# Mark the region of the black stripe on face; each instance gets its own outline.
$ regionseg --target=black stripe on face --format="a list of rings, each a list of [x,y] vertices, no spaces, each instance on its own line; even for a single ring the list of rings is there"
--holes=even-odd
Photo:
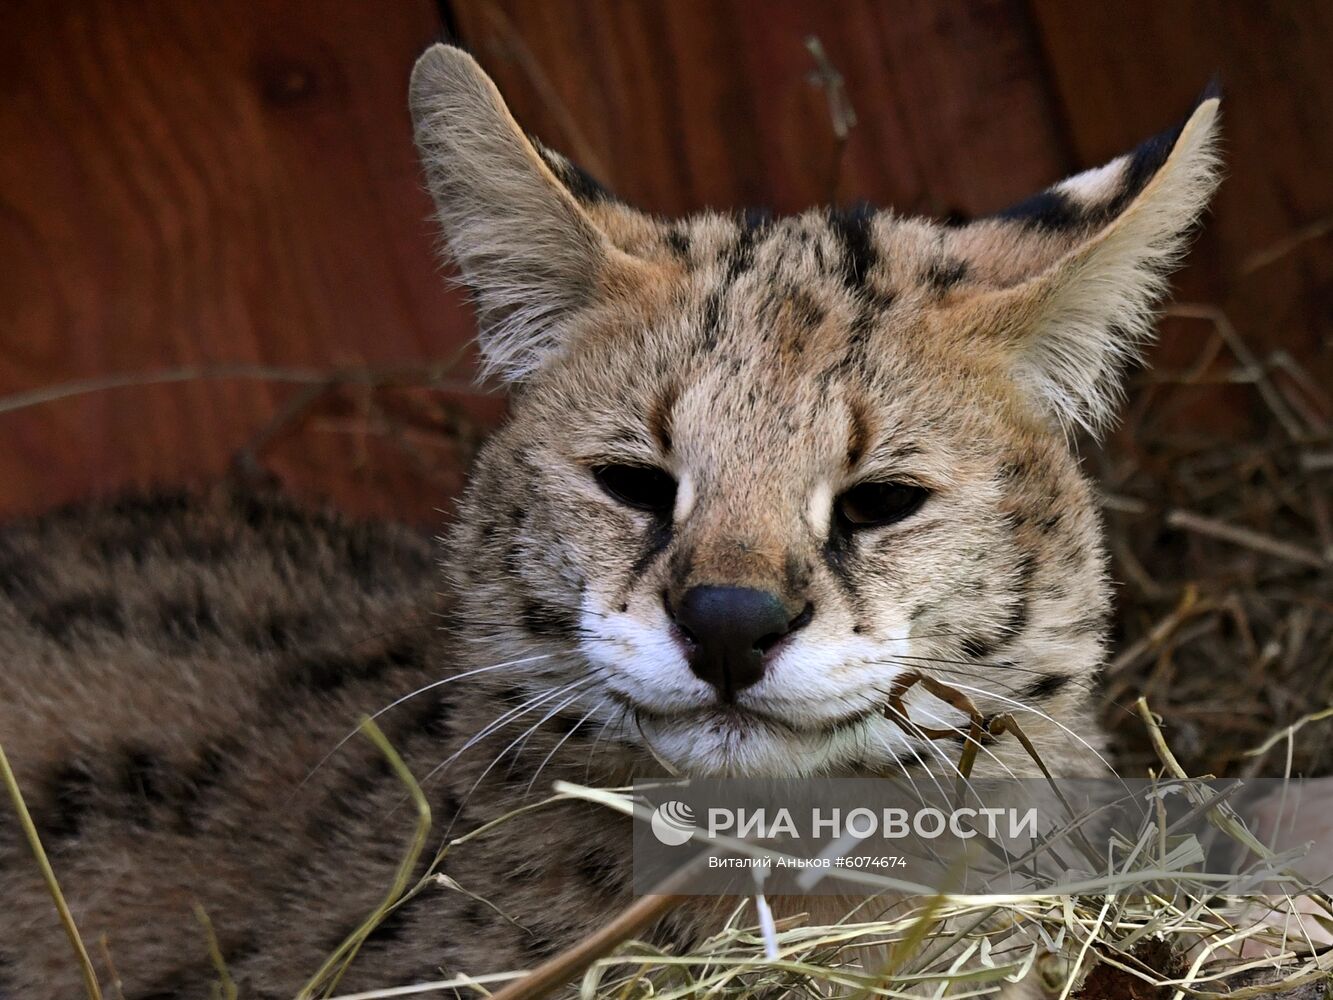
[[[1022,693],[1026,698],[1040,699],[1052,697],[1067,686],[1074,678],[1070,675],[1055,673],[1048,673],[1043,675],[1026,687]]]
[[[525,630],[534,635],[549,637],[566,637],[575,632],[578,626],[577,618],[567,609],[535,600],[528,600],[523,604],[520,614],[521,623]]]
[[[690,254],[691,244],[690,235],[676,228],[672,228],[666,233],[665,241],[675,257],[683,262],[688,263]]]
[[[1030,619],[1030,600],[1029,589],[1035,573],[1035,567],[1031,557],[1023,557],[1019,566],[1019,578],[1016,588],[1017,596],[1008,611],[1007,618],[1000,629],[1003,637],[999,645],[1005,646],[1018,639],[1026,629]]]
[[[846,462],[848,470],[854,469],[858,465],[870,442],[870,432],[864,408],[858,403],[854,402],[849,407],[849,422],[850,426]]]
[[[812,568],[807,562],[793,553],[789,553],[785,558],[783,576],[784,590],[787,595],[804,595],[810,586],[812,574]]]
[[[856,596],[853,580],[855,553],[855,545],[850,532],[840,528],[835,517],[830,527],[828,538],[822,549],[822,555],[825,563],[841,589],[850,597]]]
[[[925,282],[936,294],[943,294],[966,279],[968,272],[968,266],[966,262],[960,259],[946,259],[937,261],[930,267],[925,276]]]
[[[869,274],[877,260],[877,251],[873,243],[872,224],[875,212],[873,208],[865,203],[845,210],[830,210],[828,221],[843,250],[842,273],[843,283],[849,290],[860,291],[865,288]]]
[[[669,521],[655,520],[644,537],[644,544],[635,562],[629,570],[632,583],[636,583],[669,545],[672,538],[672,526]]]
[[[627,589],[633,587],[669,545],[674,535],[673,523],[668,518],[655,518],[644,536],[640,552],[631,567]]]
[[[750,219],[744,217],[738,221],[738,229],[735,241],[727,254],[725,272],[717,286],[710,291],[704,302],[701,327],[704,350],[710,350],[716,346],[720,331],[719,326],[723,300],[730,288],[753,264],[755,244],[766,228],[766,223],[752,225]]]
[[[834,379],[845,375],[864,371],[867,364],[872,332],[879,316],[893,301],[893,295],[868,294],[860,297],[855,316],[849,327],[847,341],[842,354],[838,359],[820,373],[818,380],[825,388]]]
[[[974,635],[963,639],[960,644],[964,655],[972,659],[984,659],[994,651],[992,645],[985,639]]]
[[[1003,627],[1004,637],[1002,645],[1007,645],[1019,638],[1026,629],[1030,619],[1030,602],[1027,594],[1023,592],[1011,607],[1010,614]]]
[[[670,454],[673,444],[672,431],[672,417],[677,397],[678,389],[673,384],[657,398],[648,417],[649,430],[661,449]]]

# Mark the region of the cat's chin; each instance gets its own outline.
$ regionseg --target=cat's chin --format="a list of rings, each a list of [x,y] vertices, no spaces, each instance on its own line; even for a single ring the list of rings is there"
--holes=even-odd
[[[861,719],[820,731],[798,729],[749,713],[723,709],[674,717],[641,718],[639,731],[655,756],[686,777],[730,777],[797,778],[844,768],[861,740],[857,737],[864,724]]]

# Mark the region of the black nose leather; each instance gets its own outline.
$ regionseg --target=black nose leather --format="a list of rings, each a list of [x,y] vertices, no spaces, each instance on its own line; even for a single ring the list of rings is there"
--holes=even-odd
[[[809,608],[793,620],[778,595],[757,589],[727,586],[697,586],[685,592],[676,607],[670,609],[676,622],[693,645],[689,664],[695,674],[712,685],[725,700],[731,700],[737,692],[756,683],[762,678],[768,653],[781,638],[808,620]]]

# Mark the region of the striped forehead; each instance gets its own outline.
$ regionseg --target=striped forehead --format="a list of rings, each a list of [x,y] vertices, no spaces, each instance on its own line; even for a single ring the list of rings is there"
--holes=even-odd
[[[850,210],[811,211],[798,216],[775,219],[757,211],[731,216],[706,215],[683,220],[671,226],[665,239],[687,269],[721,285],[733,283],[745,275],[777,287],[817,286],[831,291],[837,286],[854,293],[864,289],[877,257],[874,241],[875,212],[867,207]]]
[[[967,279],[968,267],[947,254],[939,228],[864,208],[838,211],[823,210],[775,220],[742,216],[705,216],[672,224],[665,240],[682,264],[688,292],[671,307],[698,375],[719,366],[730,375],[773,384],[773,394],[790,398],[809,392],[826,394],[834,383],[863,381],[877,370],[876,354],[903,354],[883,341],[886,334],[910,331],[923,306],[939,301]]]

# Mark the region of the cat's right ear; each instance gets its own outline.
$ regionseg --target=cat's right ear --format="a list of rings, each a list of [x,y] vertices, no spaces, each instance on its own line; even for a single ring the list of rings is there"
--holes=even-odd
[[[509,380],[522,380],[549,360],[563,345],[572,317],[592,300],[614,271],[627,267],[626,256],[612,245],[515,122],[493,82],[470,55],[454,47],[436,44],[418,59],[411,76],[410,103],[416,141],[449,251],[474,295],[480,328],[479,338],[485,370]]]

